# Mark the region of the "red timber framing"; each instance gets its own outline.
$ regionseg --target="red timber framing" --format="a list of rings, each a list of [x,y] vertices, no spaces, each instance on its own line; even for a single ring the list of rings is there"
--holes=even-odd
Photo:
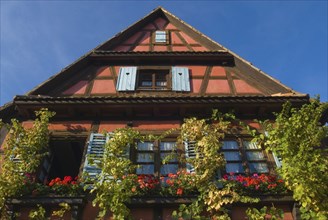
[[[84,55],[82,57],[24,95],[18,95],[9,103],[0,108],[0,117],[7,123],[12,118],[19,118],[28,127],[34,118],[34,111],[44,108],[55,111],[56,115],[49,126],[51,133],[51,143],[54,149],[61,144],[60,150],[48,160],[56,162],[57,167],[70,165],[65,162],[60,163],[60,159],[67,161],[75,161],[77,168],[72,166],[68,174],[80,174],[85,159],[90,133],[113,132],[116,128],[131,127],[148,134],[158,134],[172,128],[179,128],[185,117],[209,117],[215,108],[223,112],[233,112],[240,119],[249,123],[254,119],[265,120],[274,118],[273,112],[279,112],[286,101],[297,107],[309,102],[309,96],[292,90],[228,49],[212,40],[160,6],[129,27]],[[72,205],[72,209],[65,219],[95,219],[99,210],[91,206],[92,194],[84,197],[73,197],[17,198],[9,200],[7,204],[11,211],[19,211],[23,214],[18,219],[24,219],[29,209],[37,204],[42,204],[50,210],[62,201]],[[171,219],[171,213],[179,204],[191,202],[195,197],[147,197],[133,198],[130,206],[133,219]],[[298,208],[290,196],[274,197],[266,196],[261,198],[261,204],[274,204],[284,210],[286,219],[294,220],[299,219],[297,212]],[[275,165],[272,155],[264,154],[260,161],[246,161],[248,168],[239,172],[252,173],[251,163],[269,162],[262,172],[272,172]],[[228,206],[232,220],[244,219],[245,207],[241,203]],[[250,150],[245,148],[241,137],[237,149],[226,150],[227,154],[242,151],[240,159],[230,161],[231,164],[240,164]],[[45,168],[44,176],[65,175],[65,170]],[[144,162],[154,164],[156,172],[161,168],[156,161]],[[148,149],[143,152],[150,154],[153,150]],[[254,152],[260,154],[260,150],[255,148]],[[258,124],[252,124],[259,130]],[[184,151],[180,146],[179,153]],[[109,214],[105,219],[111,219]],[[156,155],[161,154],[160,149]]]

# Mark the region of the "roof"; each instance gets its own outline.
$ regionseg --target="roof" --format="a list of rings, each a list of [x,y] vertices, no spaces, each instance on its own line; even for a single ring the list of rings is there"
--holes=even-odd
[[[33,96],[16,96],[14,99],[14,103],[19,104],[86,104],[146,104],[164,104],[187,103],[253,103],[275,103],[277,102],[284,103],[288,101],[295,103],[307,102],[308,98],[307,96],[281,96],[277,97],[273,96],[272,97],[262,96],[185,96],[181,95],[171,96],[162,96],[126,95],[118,96],[110,96],[102,97],[104,96],[84,97],[55,97]]]
[[[242,100],[246,101],[281,100],[289,96],[298,99],[308,99],[308,95],[297,92],[286,86],[254,66],[233,52],[208,37],[163,8],[158,7],[141,19],[116,35],[95,48],[64,69],[30,91],[24,96],[16,96],[14,103],[26,101],[49,101],[60,100],[60,102],[104,99],[105,100],[127,98],[115,90],[115,85],[118,79],[119,68],[126,65],[139,66],[144,65],[187,66],[190,72],[192,93],[183,95],[184,98],[190,95],[190,99]],[[154,43],[154,33],[158,30],[163,30],[170,34],[170,41],[164,45]],[[178,98],[175,93],[161,95],[157,93],[146,93],[131,95],[128,99],[143,99],[148,96],[155,101],[154,95],[158,97],[167,95],[167,99]],[[277,94],[283,94],[278,99]],[[41,97],[33,97],[37,95]]]

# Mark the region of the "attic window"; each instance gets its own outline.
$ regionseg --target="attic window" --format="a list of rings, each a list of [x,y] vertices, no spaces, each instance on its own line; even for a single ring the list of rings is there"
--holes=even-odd
[[[189,69],[186,67],[138,67],[121,67],[119,73],[116,90],[120,92],[125,92],[139,90],[157,91],[162,90],[170,90],[178,92],[190,92],[190,88]]]
[[[166,90],[170,89],[169,82],[169,69],[165,70],[143,69],[145,70],[139,70],[138,73],[138,89],[141,90]]]
[[[155,34],[155,43],[167,43],[168,39],[168,35],[166,31],[156,31]]]

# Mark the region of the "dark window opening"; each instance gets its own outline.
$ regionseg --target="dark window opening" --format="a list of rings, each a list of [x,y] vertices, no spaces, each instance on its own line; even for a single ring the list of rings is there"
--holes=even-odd
[[[46,182],[58,177],[63,178],[66,176],[72,176],[73,178],[79,175],[80,166],[82,161],[83,151],[85,143],[85,139],[78,139],[74,140],[50,140],[50,151],[48,156],[44,160],[41,167],[39,176],[39,180]]]
[[[141,90],[168,90],[170,89],[169,70],[157,70],[153,69],[155,70],[139,70],[138,75],[138,89]]]

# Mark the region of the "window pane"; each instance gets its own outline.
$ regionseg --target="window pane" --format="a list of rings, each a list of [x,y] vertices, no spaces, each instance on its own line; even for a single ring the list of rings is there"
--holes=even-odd
[[[137,162],[152,162],[154,161],[154,157],[153,153],[138,153],[137,156]]]
[[[223,152],[226,160],[228,161],[241,160],[241,157],[240,152]]]
[[[156,86],[162,87],[166,87],[167,83],[166,81],[157,81],[156,84]]]
[[[166,165],[162,165],[161,168],[160,172],[162,175],[166,175],[170,173],[176,173],[178,170],[178,164],[164,164]]]
[[[136,171],[136,174],[154,174],[154,165],[152,164],[148,165],[148,164],[144,165],[139,165],[139,166]]]
[[[166,40],[166,32],[164,31],[156,31],[155,34],[155,42],[163,43],[164,42],[165,44]]]
[[[152,86],[152,81],[142,81],[141,84],[141,86],[150,87]]]
[[[243,169],[242,163],[227,163],[226,166],[226,172],[229,173],[231,172],[236,173],[243,173],[244,171],[244,167]]]
[[[168,156],[172,154],[170,153],[162,153],[160,154],[161,158],[162,159],[164,159]],[[174,157],[170,157],[170,160],[167,162],[178,162],[177,155]]]
[[[160,150],[163,151],[171,151],[175,149],[176,149],[176,142],[161,142],[160,145]]]
[[[248,149],[261,149],[261,148],[257,143],[248,141],[244,141],[243,143],[245,148]]]
[[[250,152],[249,150],[247,153],[246,151],[247,160],[262,160],[264,159],[264,155],[263,152],[253,151]]]
[[[267,164],[265,163],[249,163],[250,171],[252,173],[267,173],[269,171],[268,168]]]
[[[151,142],[139,142],[137,148],[139,150],[153,150],[154,148],[153,143]]]
[[[239,149],[238,143],[235,141],[224,141],[223,144],[222,149]]]

